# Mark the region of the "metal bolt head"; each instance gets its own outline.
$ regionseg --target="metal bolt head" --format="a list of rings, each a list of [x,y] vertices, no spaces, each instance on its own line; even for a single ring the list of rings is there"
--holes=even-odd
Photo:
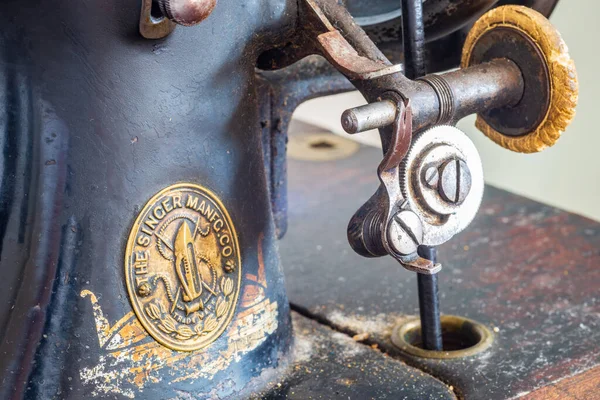
[[[394,217],[390,222],[388,228],[388,238],[390,247],[396,252],[402,255],[407,255],[416,252],[418,247],[423,242],[423,227],[420,218],[414,212],[407,210],[402,210],[394,216]]]
[[[471,189],[472,180],[470,171],[465,161],[460,159],[453,159],[444,163],[440,168],[440,179],[438,187],[438,192],[443,199],[448,203],[458,205],[462,204],[468,195]]]
[[[152,289],[148,283],[146,282],[142,282],[137,288],[138,295],[142,297],[146,297],[150,295],[152,291]]]
[[[430,166],[424,170],[422,177],[423,184],[424,184],[430,188],[434,188],[433,189],[437,188],[437,187],[439,180],[439,173],[438,168],[434,166]]]
[[[186,26],[198,24],[209,16],[215,8],[217,0],[158,0],[158,4],[159,8],[164,15],[175,23]]]

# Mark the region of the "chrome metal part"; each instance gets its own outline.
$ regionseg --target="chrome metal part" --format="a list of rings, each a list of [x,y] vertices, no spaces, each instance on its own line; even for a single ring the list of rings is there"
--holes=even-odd
[[[348,133],[352,134],[362,132],[373,129],[377,129],[383,126],[390,125],[396,117],[397,109],[395,103],[390,100],[383,100],[347,110],[342,115],[341,121],[343,129]]]
[[[438,168],[434,166],[429,166],[424,172],[423,179],[423,183],[427,186],[431,188],[436,188],[438,184],[439,180],[439,173]]]
[[[483,172],[479,155],[474,145],[466,135],[453,126],[438,126],[422,133],[414,138],[410,149],[401,166],[400,177],[400,187],[407,204],[403,209],[410,209],[418,215],[423,223],[423,244],[430,246],[439,245],[447,241],[470,224],[480,205],[484,189]],[[437,177],[432,172],[437,169]]]
[[[398,253],[404,255],[408,255],[417,251],[418,247],[422,242],[423,236],[423,229],[422,224],[419,218],[414,212],[407,210],[401,210],[390,220],[388,228],[389,242],[392,248]]]
[[[400,188],[401,164],[409,149],[412,135],[412,114],[409,102],[398,97],[398,109],[393,128],[392,140],[384,158],[378,168],[378,174],[383,190],[376,207],[382,207],[384,216],[381,234],[381,240],[384,250],[402,264],[406,269],[423,274],[433,274],[441,271],[441,265],[420,257],[417,252],[418,246],[422,244],[424,231],[423,222],[420,216],[413,212],[407,212],[406,208],[407,202]]]
[[[441,180],[439,181],[438,192],[442,198],[451,204],[461,205],[470,192],[471,184],[471,175],[467,163],[461,159],[453,159],[446,162],[441,168],[440,177],[441,175]]]
[[[454,94],[450,85],[441,75],[431,74],[418,79],[417,80],[425,82],[431,86],[437,95],[439,104],[439,112],[436,124],[447,124],[451,121],[455,111],[455,104]]]
[[[513,62],[507,59],[494,59],[494,60],[465,69],[448,72],[442,75],[428,75],[414,81],[407,81],[403,75],[391,75],[380,80],[397,80],[397,84],[387,87],[386,92],[380,89],[375,91],[375,97],[368,91],[362,91],[363,95],[373,103],[380,101],[383,94],[392,90],[396,91],[413,102],[413,126],[416,132],[426,128],[444,123],[452,123],[470,114],[490,109],[501,108],[519,101],[523,94],[524,86],[519,67]],[[380,128],[390,125],[395,121],[389,114],[385,114],[386,118],[380,118]],[[350,113],[356,113],[356,107],[346,111]],[[361,119],[356,125],[361,125],[365,122]],[[360,113],[365,118],[364,113]]]

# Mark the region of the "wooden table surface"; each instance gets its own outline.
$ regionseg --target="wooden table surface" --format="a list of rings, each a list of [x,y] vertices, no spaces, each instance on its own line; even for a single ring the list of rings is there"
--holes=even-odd
[[[372,346],[427,373],[451,386],[459,398],[478,399],[530,398],[535,399],[600,399],[600,225],[594,221],[488,186],[478,216],[468,229],[439,248],[439,261],[444,265],[440,277],[441,313],[463,316],[481,322],[496,332],[492,348],[477,356],[455,360],[436,360],[416,358],[399,352],[390,341],[391,327],[407,315],[418,315],[416,275],[405,270],[391,258],[365,259],[355,254],[348,245],[346,237],[347,222],[356,210],[377,188],[376,168],[382,157],[380,150],[361,146],[357,152],[345,158],[328,161],[289,160],[289,229],[280,245],[288,292],[294,310],[350,336],[369,333],[364,346]],[[295,127],[291,139],[312,133],[305,126]]]

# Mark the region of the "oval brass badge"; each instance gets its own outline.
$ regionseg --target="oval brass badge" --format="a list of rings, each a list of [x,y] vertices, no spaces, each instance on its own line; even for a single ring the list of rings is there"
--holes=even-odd
[[[148,202],[140,213],[129,235],[125,258],[125,272],[128,293],[134,310],[141,323],[151,336],[164,346],[178,351],[193,351],[207,346],[219,337],[230,323],[235,310],[240,289],[241,275],[241,259],[236,231],[227,210],[213,193],[201,186],[186,183],[171,186],[158,193]]]

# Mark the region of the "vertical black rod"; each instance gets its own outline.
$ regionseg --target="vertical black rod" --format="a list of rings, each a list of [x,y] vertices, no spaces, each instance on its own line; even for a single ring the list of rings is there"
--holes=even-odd
[[[402,14],[405,75],[410,79],[414,79],[426,75],[426,68],[424,50],[425,40],[423,18],[422,0],[402,0]],[[418,274],[418,289],[423,347],[428,350],[435,350],[439,351],[443,350],[440,316],[437,275],[428,275]],[[432,247],[420,246],[419,251],[420,256],[436,263],[436,249]]]
[[[430,275],[418,274],[417,273],[420,316],[421,322],[421,331],[423,347],[428,350],[435,350],[439,351],[443,350],[439,303],[437,274]],[[437,259],[437,253],[434,247],[421,246],[419,249],[419,255],[436,263]]]
[[[426,75],[426,67],[424,50],[425,40],[423,17],[423,7],[422,0],[402,0],[402,28],[403,36],[404,54],[405,76],[410,79],[414,79]]]

